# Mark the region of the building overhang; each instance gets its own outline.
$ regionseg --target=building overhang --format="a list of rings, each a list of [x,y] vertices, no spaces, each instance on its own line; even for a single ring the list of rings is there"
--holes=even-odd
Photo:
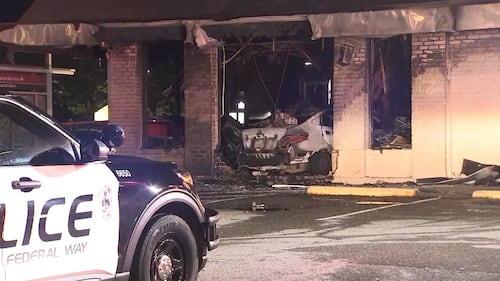
[[[100,1],[35,0],[16,22],[16,26],[4,22],[3,31],[0,18],[0,41],[9,44],[29,46],[54,46],[95,45],[100,42],[172,40],[186,40],[190,35],[194,24],[201,26],[208,35],[218,40],[225,40],[244,37],[293,38],[305,39],[327,37],[354,36],[389,36],[395,34],[446,31],[500,27],[500,3],[496,1],[475,0],[447,1],[403,0],[362,1],[298,0],[291,3],[287,0],[255,0],[249,3],[239,0],[215,0],[210,2],[195,0],[163,1],[159,0],[137,1]],[[21,0],[27,4],[30,0]]]
[[[61,0],[35,0],[19,19],[17,23],[29,24],[66,23],[77,22],[95,24],[110,22],[149,22],[169,20],[179,20],[208,19],[218,21],[224,21],[241,18],[269,16],[285,16],[350,12],[356,12],[399,9],[411,9],[417,7],[434,7],[492,3],[498,1],[484,0],[384,0],[371,1],[361,0],[342,1],[320,0],[297,0],[293,1],[285,0],[214,0],[210,1],[192,0],[147,0],[143,1],[127,0],[109,0],[105,1],[99,0],[73,1]],[[21,0],[21,2],[31,2],[28,0]]]

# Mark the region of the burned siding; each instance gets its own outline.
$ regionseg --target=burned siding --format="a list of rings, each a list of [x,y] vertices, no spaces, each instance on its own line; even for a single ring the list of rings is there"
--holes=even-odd
[[[500,29],[490,29],[486,30],[464,31],[450,34],[448,55],[449,59],[449,94],[450,125],[451,153],[453,159],[451,164],[452,176],[458,176],[460,172],[463,158],[485,163],[498,163],[500,156],[498,145],[500,138],[498,127],[500,120],[498,113],[500,106]]]
[[[366,50],[367,44],[365,39],[355,38],[343,38],[335,40],[335,54],[334,77],[334,84],[333,82],[334,94],[333,102],[334,110],[334,121],[342,121],[344,117],[344,113],[345,109],[351,106],[354,101],[364,93],[367,93],[366,82]],[[344,65],[339,64],[340,54],[339,50],[343,45],[352,46],[353,50],[352,59],[350,64]]]
[[[333,147],[337,152],[338,157],[336,163],[338,168],[333,176],[341,181],[352,179],[362,179],[365,177],[364,162],[364,153],[367,143],[367,119],[368,109],[367,70],[367,40],[363,38],[336,38],[335,43],[336,50],[345,44],[354,47],[352,59],[350,64],[340,64],[335,59],[334,72],[333,93],[334,123],[333,127],[334,135]]]
[[[414,143],[413,152],[413,177],[438,176],[454,177],[460,175],[461,165],[464,158],[493,163],[500,157],[496,147],[500,139],[500,135],[495,128],[500,120],[497,113],[500,106],[500,80],[500,29],[489,29],[487,30],[463,31],[450,33],[424,34],[413,35],[412,73],[413,77],[412,84]]]
[[[425,34],[414,34],[412,42],[412,154],[411,162],[412,172],[412,178],[442,176],[446,174],[447,164],[446,152],[447,146],[446,139],[447,131],[447,89],[446,33],[427,33]]]
[[[414,79],[419,75],[423,74],[427,68],[436,67],[440,69],[445,73],[446,67],[446,33],[426,33],[424,34],[414,34],[412,39],[412,75]]]
[[[484,30],[464,31],[453,33],[449,36],[449,44],[448,46],[450,54],[450,62],[452,66],[456,66],[467,59],[472,54],[492,54],[500,52],[500,29],[488,29]]]

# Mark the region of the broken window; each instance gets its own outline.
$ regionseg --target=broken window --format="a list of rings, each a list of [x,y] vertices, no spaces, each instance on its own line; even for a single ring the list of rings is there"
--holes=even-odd
[[[146,68],[146,76],[145,80],[146,84],[144,123],[145,127],[144,132],[144,146],[147,148],[158,148],[171,149],[183,147],[184,143],[184,96],[182,92],[183,70],[183,41],[166,41],[150,43],[147,49],[148,58]]]
[[[411,35],[400,35],[387,38],[374,39],[370,40],[369,88],[371,123],[371,149],[394,149],[411,148]]]
[[[224,76],[221,80],[223,92],[222,101],[222,113],[239,120],[236,115],[243,110],[239,106],[241,101],[245,102],[244,114],[245,126],[253,126],[252,124],[280,112],[285,112],[293,116],[299,115],[312,109],[318,110],[332,103],[331,88],[333,53],[333,40],[327,39],[312,41],[273,40],[271,41],[254,39],[254,41],[244,43],[240,42],[226,43],[223,56]]]
[[[220,154],[222,161],[234,169],[248,166],[244,159],[255,146],[244,146],[243,141],[251,142],[256,135],[252,133],[247,134],[244,141],[242,131],[246,129],[250,132],[254,129],[259,129],[282,132],[291,127],[301,128],[302,123],[319,111],[329,108],[329,114],[322,116],[320,121],[316,118],[309,124],[313,127],[306,143],[311,143],[306,152],[291,148],[283,155],[281,147],[277,146],[270,148],[256,159],[251,160],[254,169],[263,171],[273,166],[279,170],[283,172],[300,172],[308,166],[300,164],[286,166],[292,161],[305,162],[314,152],[330,149],[333,141],[332,130],[332,87],[331,80],[333,76],[333,40],[327,38],[315,41],[303,40],[266,40],[266,38],[259,38],[249,41],[239,40],[230,44],[225,44],[222,55],[223,66],[221,83],[222,95],[222,106]],[[316,156],[311,161],[326,160],[326,166],[320,165],[322,169],[331,170],[329,157]],[[271,137],[270,143],[278,144],[273,132]],[[258,138],[266,138],[261,131]],[[317,147],[318,143],[327,147]],[[237,122],[245,120],[244,125]],[[304,136],[298,133],[299,139]],[[269,155],[280,155],[278,158]],[[257,142],[262,145],[262,139]]]

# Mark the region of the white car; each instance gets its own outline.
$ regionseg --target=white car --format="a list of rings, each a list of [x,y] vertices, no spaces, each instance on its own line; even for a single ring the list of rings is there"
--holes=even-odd
[[[332,109],[328,108],[316,112],[303,122],[297,125],[293,125],[286,127],[277,127],[269,126],[262,128],[250,128],[241,130],[242,150],[238,160],[239,166],[261,171],[278,170],[290,173],[294,173],[308,171],[314,174],[328,174],[331,170],[331,155],[333,144],[333,120]]]

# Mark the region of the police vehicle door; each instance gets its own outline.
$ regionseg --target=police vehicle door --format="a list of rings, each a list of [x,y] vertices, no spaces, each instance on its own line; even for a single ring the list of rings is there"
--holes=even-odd
[[[109,278],[114,276],[117,265],[118,230],[119,224],[118,195],[118,183],[115,177],[103,162],[79,164],[79,144],[70,136],[49,120],[24,105],[0,97],[0,245],[1,251],[0,280],[65,279]]]

